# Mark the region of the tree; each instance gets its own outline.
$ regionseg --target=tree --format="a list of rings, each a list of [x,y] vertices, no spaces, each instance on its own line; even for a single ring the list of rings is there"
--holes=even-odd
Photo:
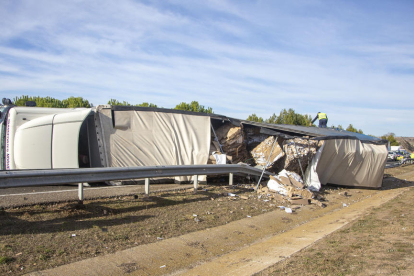
[[[108,101],[109,106],[110,105],[119,106],[131,106],[148,107],[152,107],[156,108],[158,106],[152,103],[144,102],[141,104],[134,104],[136,105],[130,104],[131,103],[125,101],[121,102],[115,99],[112,99]]]
[[[201,106],[197,101],[193,101],[189,104],[184,102],[182,102],[175,107],[174,109],[186,111],[200,112],[203,113],[214,113],[212,108],[210,107],[205,108],[202,104]]]
[[[307,126],[311,123],[312,119],[310,115],[304,115],[297,113],[291,108],[289,110],[283,109],[278,116],[275,121],[276,124],[283,124],[298,125]],[[273,116],[269,119],[270,121]]]
[[[108,101],[108,105],[119,106],[134,106],[129,103],[125,101],[121,102],[115,99],[111,99]]]
[[[399,144],[397,140],[395,138],[395,134],[393,133],[388,133],[386,134],[380,137],[382,138],[380,139],[387,140],[389,141],[391,146],[399,146]]]
[[[264,121],[262,117],[259,117],[255,114],[251,114],[253,115],[249,115],[247,119],[249,121],[257,122],[261,123],[265,122]]]
[[[358,130],[354,128],[352,124],[350,124],[346,129],[346,131],[353,132],[355,132],[356,134],[357,131]]]
[[[159,107],[155,104],[144,102],[142,104],[138,104],[138,106],[143,107],[149,107],[155,108]]]
[[[346,130],[352,132],[356,133],[363,134],[363,131],[361,129],[357,130],[356,127],[355,129],[351,123]]]
[[[81,97],[73,97],[72,95],[72,97],[62,100],[62,102],[63,106],[69,108],[86,107],[88,108],[93,106],[93,104],[90,104],[88,100],[84,99]]]
[[[277,116],[274,112],[273,115],[264,121],[267,123],[274,124],[276,123]],[[254,113],[253,115],[255,115]]]

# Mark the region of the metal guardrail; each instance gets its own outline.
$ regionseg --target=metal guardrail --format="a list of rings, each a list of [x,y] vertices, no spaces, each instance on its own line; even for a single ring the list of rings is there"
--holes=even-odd
[[[78,183],[78,197],[80,202],[83,202],[83,183],[87,182],[91,183],[96,182],[132,179],[145,179],[145,194],[149,196],[150,186],[150,178],[161,177],[184,176],[194,176],[194,193],[198,188],[198,175],[212,175],[229,174],[229,185],[233,185],[233,174],[255,175],[260,176],[263,172],[259,169],[240,164],[241,165],[189,165],[167,166],[150,166],[138,167],[108,168],[63,169],[41,170],[24,170],[0,171],[0,188],[52,185]],[[274,174],[266,172],[266,176]]]
[[[403,164],[414,164],[414,158],[405,158],[400,161],[402,165]]]
[[[262,170],[244,165],[238,165],[231,164],[227,165],[189,165],[167,166],[156,166],[109,168],[95,168],[73,169],[34,170],[24,170],[0,171],[0,188],[48,185],[92,182],[133,179],[180,176],[203,175],[233,174],[256,175],[261,176]]]

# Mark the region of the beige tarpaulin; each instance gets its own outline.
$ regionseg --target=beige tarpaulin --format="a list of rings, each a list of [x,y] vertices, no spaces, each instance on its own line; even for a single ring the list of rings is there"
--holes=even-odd
[[[378,188],[382,186],[383,175],[387,158],[387,149],[385,145],[379,145],[364,143],[358,140],[346,139],[335,139],[331,140],[326,140],[322,153],[318,161],[316,170],[320,181],[323,185],[329,183],[333,184],[349,186],[370,187],[374,187]]]
[[[185,165],[206,164],[209,156],[210,142],[210,117],[206,116],[200,116],[149,111],[117,111],[113,112],[108,108],[98,108],[99,120],[102,128],[105,151],[106,155],[103,158],[104,166],[113,167],[148,166],[171,165]],[[176,177],[175,179],[179,181],[189,181],[193,177]],[[198,180],[205,181],[205,175]]]

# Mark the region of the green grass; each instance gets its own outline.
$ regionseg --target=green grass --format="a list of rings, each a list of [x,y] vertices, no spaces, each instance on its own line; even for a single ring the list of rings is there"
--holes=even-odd
[[[4,256],[0,256],[0,264],[6,264],[12,262],[14,259],[12,257]]]

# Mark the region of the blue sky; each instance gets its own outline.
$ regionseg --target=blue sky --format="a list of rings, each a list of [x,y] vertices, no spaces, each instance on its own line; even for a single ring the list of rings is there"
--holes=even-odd
[[[285,108],[293,108],[297,113],[315,115],[319,111],[328,113],[329,124],[347,126],[351,123],[366,134],[381,135],[392,131],[398,136],[414,136],[414,1],[330,1],[318,0],[276,1],[219,0],[125,1],[51,1],[34,0],[30,1],[0,0],[0,97],[13,97],[22,95],[49,96],[61,99],[71,96],[83,96],[95,105],[106,104],[111,98],[132,103],[150,102],[169,109],[181,102],[197,101],[201,104],[212,107],[216,113],[243,119],[254,112],[265,119]]]

